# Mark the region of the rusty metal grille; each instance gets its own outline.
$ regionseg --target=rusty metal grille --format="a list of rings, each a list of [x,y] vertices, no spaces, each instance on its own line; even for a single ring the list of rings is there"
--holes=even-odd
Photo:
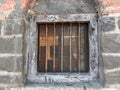
[[[89,72],[89,40],[88,31],[89,23],[71,22],[65,22],[63,23],[39,23],[38,26],[38,64],[37,68],[38,72]]]

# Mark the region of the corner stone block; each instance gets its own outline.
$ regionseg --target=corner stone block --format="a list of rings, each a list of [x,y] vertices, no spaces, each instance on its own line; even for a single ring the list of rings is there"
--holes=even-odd
[[[102,28],[103,33],[104,32],[113,31],[115,30],[115,18],[113,17],[102,17],[101,21],[102,27],[101,25]]]
[[[5,35],[19,34],[22,34],[24,26],[24,23],[22,19],[13,19],[15,20],[11,19],[9,19],[4,22],[6,22],[5,27],[5,32],[4,30]]]
[[[17,57],[19,56],[11,56],[9,57],[0,57],[0,70],[4,71],[13,72],[22,72],[22,68],[23,66],[22,67],[23,63],[22,60],[23,62],[22,57],[22,56]]]

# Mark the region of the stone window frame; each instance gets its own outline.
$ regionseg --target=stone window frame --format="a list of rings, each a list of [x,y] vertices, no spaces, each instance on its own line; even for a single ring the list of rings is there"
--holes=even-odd
[[[78,83],[82,81],[93,81],[98,79],[98,46],[97,23],[96,14],[70,14],[65,16],[57,15],[38,15],[33,17],[30,21],[29,27],[30,25],[29,32],[28,55],[28,62],[29,60],[28,67],[28,74],[27,76],[28,82],[39,83],[52,83],[50,82],[59,83],[70,83],[68,82],[74,83]],[[73,21],[78,22],[89,22],[89,32],[88,30],[89,36],[89,73],[56,73],[41,73],[37,72],[37,61],[38,41],[38,30],[37,23],[48,22],[75,22]]]

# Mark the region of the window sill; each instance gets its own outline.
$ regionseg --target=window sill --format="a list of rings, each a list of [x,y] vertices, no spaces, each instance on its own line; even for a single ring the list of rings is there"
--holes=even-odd
[[[97,80],[95,81],[82,82],[78,83],[60,83],[62,84],[58,83],[43,83],[45,84],[33,83],[27,82],[25,87],[38,88],[40,88],[40,90],[44,90],[41,88],[46,88],[46,90],[49,90],[49,88],[55,88],[52,90],[56,89],[55,90],[57,89],[58,90],[64,89],[71,90],[69,89],[74,90],[75,89],[76,90],[76,89],[81,90],[83,90],[85,88],[101,88],[104,86]],[[58,89],[59,87],[61,89]],[[70,88],[74,88],[72,89]]]

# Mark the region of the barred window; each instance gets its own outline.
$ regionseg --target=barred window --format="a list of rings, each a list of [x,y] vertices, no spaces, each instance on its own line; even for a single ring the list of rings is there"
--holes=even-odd
[[[36,83],[40,83],[44,84],[45,83],[49,83],[53,82],[54,84],[57,83],[70,83],[68,82],[75,83],[79,83],[82,81],[86,81],[97,80],[98,74],[98,42],[97,27],[96,14],[71,14],[64,17],[63,17],[59,15],[40,15],[33,17],[30,21],[29,37],[26,37],[28,41],[27,48],[28,53],[26,55],[28,60],[25,60],[29,62],[28,71],[28,78],[27,76],[28,81]]]
[[[37,24],[38,26],[38,46],[39,50],[38,51],[38,67],[37,65],[38,72],[89,72],[89,44],[88,39],[89,41],[88,34],[88,27],[89,23],[85,22],[84,23],[80,22],[67,22],[63,23],[41,23]]]

